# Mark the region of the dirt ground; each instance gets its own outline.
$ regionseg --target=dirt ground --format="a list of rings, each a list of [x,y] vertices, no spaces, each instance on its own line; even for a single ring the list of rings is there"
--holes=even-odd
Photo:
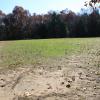
[[[100,61],[100,56],[98,56],[99,52],[95,55],[96,54],[92,53],[96,51],[92,50],[94,51],[90,54],[87,54],[75,55],[57,58],[50,59],[46,59],[43,61],[40,59],[37,64],[31,65],[22,66],[20,67],[11,69],[3,68],[0,65],[0,100],[100,100]],[[0,47],[1,49],[3,45],[4,47],[5,42],[0,42]]]
[[[21,67],[14,69],[8,69],[10,70],[4,69],[0,69],[0,100],[100,100],[100,67],[97,67],[92,64],[92,60],[89,59],[92,58],[86,55],[75,55],[75,56],[59,58],[54,59],[50,60],[47,60],[43,62],[38,62],[40,63],[31,66],[27,66]]]

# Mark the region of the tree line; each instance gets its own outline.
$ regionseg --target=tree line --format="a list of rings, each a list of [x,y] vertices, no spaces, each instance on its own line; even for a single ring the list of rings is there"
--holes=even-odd
[[[87,12],[89,11],[82,10],[82,12],[81,14],[77,14],[70,10],[66,9],[59,12],[51,11],[50,11],[46,14],[42,14],[40,15],[35,13],[32,15],[30,14],[28,10],[26,10],[23,8],[19,6],[17,6],[13,9],[12,13],[5,15],[1,10],[0,13],[0,40],[7,40],[24,39],[37,39],[54,38],[58,38],[75,37],[99,37],[100,35],[100,14],[98,9],[92,9],[94,10],[90,13]]]

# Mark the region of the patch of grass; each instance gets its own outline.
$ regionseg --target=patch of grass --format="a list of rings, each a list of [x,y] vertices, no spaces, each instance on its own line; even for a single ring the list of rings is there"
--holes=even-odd
[[[11,67],[23,65],[28,64],[33,64],[37,62],[37,59],[48,58],[56,57],[60,57],[78,54],[80,54],[84,52],[86,52],[94,47],[94,45],[100,42],[99,38],[95,39],[97,38],[89,38],[91,39],[85,38],[70,38],[68,39],[46,39],[40,40],[42,39],[38,40],[26,40],[14,41],[7,45],[2,48],[1,52],[3,63],[5,66],[9,66]]]

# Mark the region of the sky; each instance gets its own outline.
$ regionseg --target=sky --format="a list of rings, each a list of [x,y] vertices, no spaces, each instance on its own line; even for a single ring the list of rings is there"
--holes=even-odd
[[[58,11],[64,10],[64,9],[68,8],[68,9],[73,11],[77,13],[78,11],[79,13],[80,9],[84,7],[84,2],[87,0],[0,0],[0,10],[1,10],[5,13],[7,14],[12,12],[13,8],[17,5],[17,6],[21,6],[25,9],[30,11],[29,12],[32,14],[33,13],[41,14],[46,13],[51,10]]]

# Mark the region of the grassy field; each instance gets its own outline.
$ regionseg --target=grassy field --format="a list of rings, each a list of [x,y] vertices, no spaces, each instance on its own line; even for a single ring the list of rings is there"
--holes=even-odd
[[[14,41],[8,43],[8,45],[6,41],[5,46],[2,46],[1,51],[0,49],[1,56],[2,62],[1,60],[1,65],[4,66],[16,66],[28,64],[30,65],[36,63],[37,59],[42,59],[40,60],[50,58],[63,57],[73,55],[77,55],[78,53],[78,55],[83,53],[87,53],[87,52],[92,50],[93,49],[97,50],[100,45],[100,38],[70,38],[68,39],[51,39],[35,40],[26,40]]]

